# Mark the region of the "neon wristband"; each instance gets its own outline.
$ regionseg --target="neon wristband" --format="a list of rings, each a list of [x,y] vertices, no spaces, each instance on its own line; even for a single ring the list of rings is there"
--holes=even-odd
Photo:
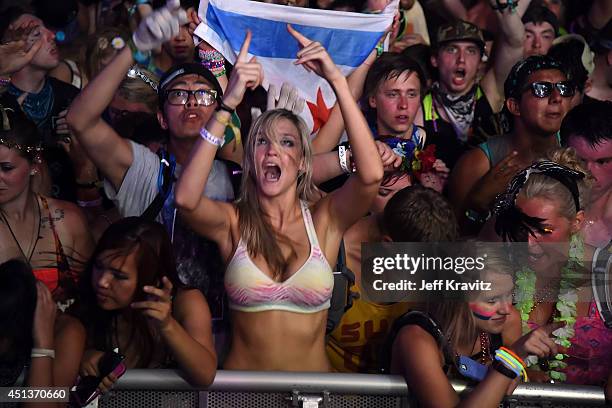
[[[205,128],[202,128],[200,132],[202,139],[211,144],[219,148],[223,145],[224,140],[213,135]]]

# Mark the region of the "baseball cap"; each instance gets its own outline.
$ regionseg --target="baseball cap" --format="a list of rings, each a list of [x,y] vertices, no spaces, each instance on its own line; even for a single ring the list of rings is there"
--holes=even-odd
[[[223,93],[222,89],[214,74],[200,64],[196,63],[182,63],[171,68],[161,77],[158,88],[159,106],[162,107],[166,97],[166,88],[171,82],[180,77],[186,75],[195,74],[203,78],[212,85],[213,89],[217,91],[217,98],[220,102]]]
[[[480,47],[482,52],[484,52],[485,42],[482,31],[475,25],[466,21],[458,20],[457,21],[443,25],[438,30],[436,40],[436,45],[439,46],[442,44],[454,41],[470,41],[475,43]]]

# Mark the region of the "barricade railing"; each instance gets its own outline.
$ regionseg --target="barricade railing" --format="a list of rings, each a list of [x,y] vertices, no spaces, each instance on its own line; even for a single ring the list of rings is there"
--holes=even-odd
[[[100,399],[99,406],[103,408],[164,407],[196,408],[243,407],[263,408],[290,407],[319,408],[350,408],[354,407],[375,408],[407,408],[412,406],[407,386],[401,376],[356,374],[234,371],[218,371],[214,383],[207,389],[195,389],[176,370],[133,370],[127,371],[110,392]],[[518,386],[513,395],[507,397],[501,406],[510,407],[581,407],[606,406],[603,390],[597,387],[549,384],[526,383]],[[454,387],[460,394],[469,390],[463,382],[453,382]]]

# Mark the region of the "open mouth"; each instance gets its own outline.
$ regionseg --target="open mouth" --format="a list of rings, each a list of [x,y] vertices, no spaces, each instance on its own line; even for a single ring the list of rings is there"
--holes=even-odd
[[[274,164],[267,164],[264,168],[264,179],[268,182],[274,182],[278,181],[282,173],[280,167]]]
[[[186,121],[200,120],[200,116],[198,113],[194,112],[188,112],[183,115],[183,119]]]
[[[396,115],[396,120],[400,122],[407,122],[409,119],[407,115],[398,115],[397,117]]]
[[[466,70],[463,68],[457,68],[453,73],[452,79],[454,83],[458,84],[462,84],[465,82],[466,74]]]

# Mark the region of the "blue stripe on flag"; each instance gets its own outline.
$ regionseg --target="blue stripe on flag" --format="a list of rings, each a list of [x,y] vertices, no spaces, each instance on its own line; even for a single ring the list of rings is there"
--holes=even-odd
[[[223,39],[228,41],[234,50],[239,50],[243,41],[247,29],[251,30],[253,39],[250,46],[249,53],[258,56],[274,58],[295,59],[298,51],[298,43],[286,30],[287,23],[234,13],[219,9],[209,3],[207,10],[206,23],[211,28]],[[359,66],[367,57],[384,33],[309,26],[292,24],[295,29],[310,39],[321,43],[327,50],[336,64],[354,67]]]

